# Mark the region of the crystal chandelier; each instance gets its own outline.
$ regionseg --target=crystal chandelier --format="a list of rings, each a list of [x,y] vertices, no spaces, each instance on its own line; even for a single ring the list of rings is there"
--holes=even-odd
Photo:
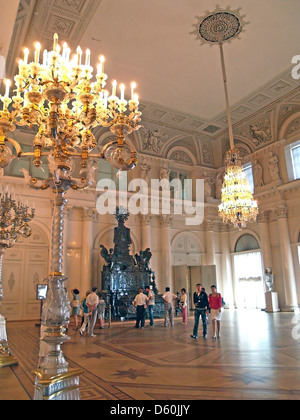
[[[33,218],[35,214],[35,209],[30,210],[28,204],[16,199],[15,194],[11,193],[7,188],[4,192],[1,186],[0,193],[0,304],[3,299],[2,273],[3,257],[4,259],[5,250],[14,246],[19,235],[25,238],[29,238],[32,233],[29,223]],[[5,322],[5,318],[0,314],[0,368],[6,366],[10,366],[18,363],[17,359],[12,354],[8,346]]]
[[[246,227],[246,222],[256,221],[258,210],[257,202],[253,198],[250,185],[249,185],[242,167],[238,149],[232,149],[226,153],[226,171],[222,191],[222,201],[219,207],[219,213],[225,224],[232,223],[235,228],[241,229]]]
[[[94,183],[99,160],[107,160],[120,171],[129,171],[137,165],[137,152],[126,143],[126,137],[140,128],[141,114],[139,110],[139,98],[135,91],[136,83],[131,84],[130,100],[126,100],[124,83],[119,86],[119,96],[117,82],[113,81],[111,91],[106,90],[107,76],[104,71],[104,56],[99,57],[99,63],[94,77],[90,50],[86,51],[85,58],[79,46],[72,58],[70,49],[66,43],[62,47],[58,42],[58,37],[55,33],[52,51],[45,50],[41,55],[41,45],[36,43],[33,60],[29,61],[29,49],[24,49],[24,57],[19,63],[19,73],[14,77],[16,89],[10,97],[11,81],[6,81],[5,95],[1,97],[3,108],[0,112],[0,175],[13,159],[25,157],[32,158],[36,168],[42,168],[43,158],[48,160],[49,178],[42,180],[30,177],[27,171],[23,170],[26,182],[36,190],[50,189],[54,194],[51,249],[51,270],[48,280],[48,294],[43,306],[42,325],[46,327],[46,334],[43,340],[51,347],[41,367],[36,372],[35,399],[80,399],[79,382],[80,369],[69,369],[60,346],[71,338],[66,335],[66,327],[70,321],[70,301],[65,285],[66,278],[63,272],[64,210],[67,203],[65,195],[68,190],[84,190]],[[18,142],[10,138],[8,134],[15,130],[17,126],[36,127],[38,131],[33,140],[33,151],[24,153]],[[116,138],[104,146],[99,153],[94,152],[98,144],[92,130],[99,126],[108,127]],[[73,175],[75,162],[79,162],[80,166],[77,178]]]
[[[235,148],[232,124],[230,111],[228,90],[223,47],[223,43],[239,36],[243,30],[245,23],[238,10],[232,11],[228,8],[225,10],[218,8],[215,12],[209,13],[198,22],[195,33],[202,43],[208,43],[211,45],[218,44],[220,49],[221,62],[226,104],[228,125],[229,131],[230,149],[226,154],[226,172],[222,189],[221,204],[219,207],[219,214],[225,224],[231,224],[240,229],[244,228],[248,222],[256,221],[258,213],[258,208],[257,201],[253,200],[253,195],[249,184],[244,174],[238,149]]]

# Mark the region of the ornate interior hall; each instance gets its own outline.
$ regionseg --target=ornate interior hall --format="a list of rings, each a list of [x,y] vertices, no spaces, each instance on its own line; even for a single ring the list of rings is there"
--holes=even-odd
[[[2,23],[0,42],[0,400],[159,400],[172,401],[212,399],[300,399],[299,351],[300,331],[300,6],[295,0],[219,0],[215,3],[207,0],[15,0],[0,0]],[[222,298],[221,338],[213,339],[213,308],[209,310],[207,339],[202,339],[202,318],[197,339],[193,339],[196,285],[200,283],[209,296],[213,284]],[[83,319],[83,298],[96,287],[105,303],[105,328],[100,329],[97,319],[94,336],[80,335],[74,323]],[[134,328],[137,311],[132,301],[147,284],[155,294],[154,327]],[[183,288],[187,296],[188,324],[183,324],[179,300],[173,299],[174,326],[163,327],[166,304],[162,296],[168,287],[178,298]],[[81,311],[75,312],[78,289]],[[43,361],[39,360],[43,346],[48,348]],[[90,331],[93,315],[89,315],[88,335]]]

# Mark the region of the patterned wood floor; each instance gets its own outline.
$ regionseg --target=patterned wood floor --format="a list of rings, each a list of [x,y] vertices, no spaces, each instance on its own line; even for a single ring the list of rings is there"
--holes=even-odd
[[[300,318],[295,319],[294,313],[284,313],[268,314],[258,311],[225,311],[223,315],[221,339],[215,342],[211,339],[211,324],[209,324],[209,335],[206,341],[200,338],[196,341],[190,338],[193,325],[193,317],[189,318],[188,325],[183,325],[178,318],[174,327],[163,328],[161,320],[156,321],[155,327],[151,329],[148,325],[142,330],[134,330],[132,322],[113,324],[112,329],[96,330],[97,338],[80,337],[71,327],[69,331],[72,340],[63,346],[64,354],[71,367],[81,367],[85,372],[81,379],[81,399],[86,400],[149,400],[236,399],[300,399],[300,338],[295,334]],[[32,321],[22,323],[8,323],[8,334],[10,347],[20,362],[19,366],[0,369],[0,400],[32,400],[34,376],[31,371],[37,367],[38,355],[39,330]]]

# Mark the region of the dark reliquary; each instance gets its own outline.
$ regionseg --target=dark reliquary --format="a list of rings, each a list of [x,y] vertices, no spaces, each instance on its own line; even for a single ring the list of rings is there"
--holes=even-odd
[[[158,292],[155,281],[155,275],[149,266],[152,254],[149,248],[132,257],[129,249],[132,242],[130,234],[130,229],[125,226],[125,223],[128,219],[129,215],[126,209],[120,208],[116,208],[116,219],[118,222],[118,226],[114,228],[114,248],[107,250],[102,244],[100,254],[105,260],[107,264],[103,267],[102,276],[102,295],[106,297],[107,303],[111,305],[112,315],[113,318],[127,319],[135,318],[135,314],[132,303],[140,288],[144,290],[147,285],[152,289],[156,296],[154,311],[154,317],[163,317],[164,309],[163,301]]]

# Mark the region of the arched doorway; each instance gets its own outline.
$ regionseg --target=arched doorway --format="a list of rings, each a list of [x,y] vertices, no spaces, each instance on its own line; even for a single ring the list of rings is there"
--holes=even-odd
[[[171,249],[172,251],[173,281],[173,292],[180,292],[181,288],[185,288],[189,297],[189,308],[192,308],[192,294],[196,284],[201,280],[202,251],[201,244],[195,234],[191,232],[181,232],[173,238]]]
[[[245,234],[238,239],[235,246],[234,261],[235,283],[235,293],[236,305],[238,308],[255,309],[261,309],[265,308],[265,300],[263,278],[263,273],[262,256],[259,244],[257,240],[253,235]]]

